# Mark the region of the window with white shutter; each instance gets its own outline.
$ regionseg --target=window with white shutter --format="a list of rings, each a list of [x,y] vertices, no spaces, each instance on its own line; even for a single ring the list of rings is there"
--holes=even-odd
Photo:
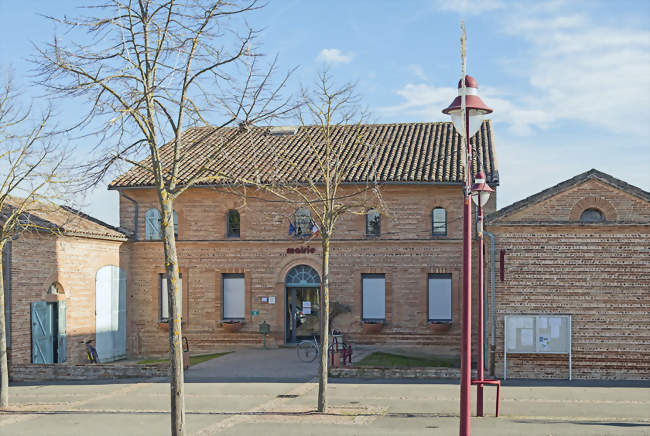
[[[451,274],[430,274],[428,278],[428,320],[436,322],[452,322],[452,279]]]
[[[362,274],[362,318],[369,321],[376,320],[385,320],[385,308],[386,304],[385,285],[385,276],[382,274]]]
[[[243,274],[223,274],[223,320],[236,320],[245,318],[245,279]]]

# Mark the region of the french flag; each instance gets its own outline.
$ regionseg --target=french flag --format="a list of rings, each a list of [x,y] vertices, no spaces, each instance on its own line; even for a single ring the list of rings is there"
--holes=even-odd
[[[320,232],[320,230],[313,220],[311,222],[311,230],[312,236],[319,236]]]

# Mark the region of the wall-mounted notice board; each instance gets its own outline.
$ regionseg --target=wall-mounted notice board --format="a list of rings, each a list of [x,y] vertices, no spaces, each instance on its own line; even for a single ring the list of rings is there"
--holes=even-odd
[[[507,376],[507,353],[569,354],[569,380],[571,380],[572,361],[571,348],[571,315],[537,314],[533,315],[523,314],[507,315],[503,318],[505,322],[504,341],[504,380]]]

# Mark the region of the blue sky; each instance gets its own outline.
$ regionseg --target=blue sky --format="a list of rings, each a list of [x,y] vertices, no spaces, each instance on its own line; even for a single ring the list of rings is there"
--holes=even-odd
[[[468,72],[478,79],[482,99],[494,109],[493,120],[501,181],[498,204],[500,208],[593,167],[650,191],[650,1],[553,0],[549,1],[464,0],[342,1],[315,2],[292,0],[272,0],[266,8],[248,17],[252,26],[264,28],[259,40],[263,52],[279,56],[280,70],[298,67],[289,90],[311,83],[317,71],[326,65],[339,82],[354,81],[375,122],[438,121],[447,119],[440,111],[453,99],[460,74],[459,39],[460,20],[465,19],[468,37]],[[77,16],[76,7],[85,2],[68,0],[19,2],[0,0],[0,68],[12,67],[17,82],[25,88],[25,99],[39,95],[39,90],[30,83],[30,65],[23,59],[33,53],[31,43],[51,39],[56,28],[38,14]],[[100,188],[88,195],[86,211],[102,219],[117,224],[117,195]],[[67,110],[59,113],[62,123],[71,112]]]

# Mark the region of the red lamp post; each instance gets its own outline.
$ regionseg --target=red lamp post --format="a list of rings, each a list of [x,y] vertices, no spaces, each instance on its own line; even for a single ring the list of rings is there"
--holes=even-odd
[[[479,265],[478,286],[478,324],[479,328],[478,345],[477,380],[484,381],[484,262],[483,258],[484,254],[483,223],[484,219],[483,212],[483,207],[489,199],[490,195],[494,191],[486,182],[485,174],[481,168],[475,177],[474,184],[472,188],[472,199],[478,207],[478,232],[479,246],[478,261]],[[479,383],[477,386],[477,416],[481,417],[484,416],[483,407],[483,384]]]
[[[459,94],[448,107],[441,112],[451,115],[454,127],[461,136],[464,142],[465,162],[464,179],[464,213],[463,236],[463,290],[461,323],[462,327],[461,368],[460,413],[460,426],[459,435],[464,436],[470,435],[471,391],[471,280],[471,203],[470,199],[472,182],[472,149],[470,145],[470,139],[478,130],[482,123],[484,115],[491,113],[492,109],[488,108],[477,94],[478,85],[476,80],[472,77],[464,74],[464,57],[463,60],[463,77],[458,83]]]

